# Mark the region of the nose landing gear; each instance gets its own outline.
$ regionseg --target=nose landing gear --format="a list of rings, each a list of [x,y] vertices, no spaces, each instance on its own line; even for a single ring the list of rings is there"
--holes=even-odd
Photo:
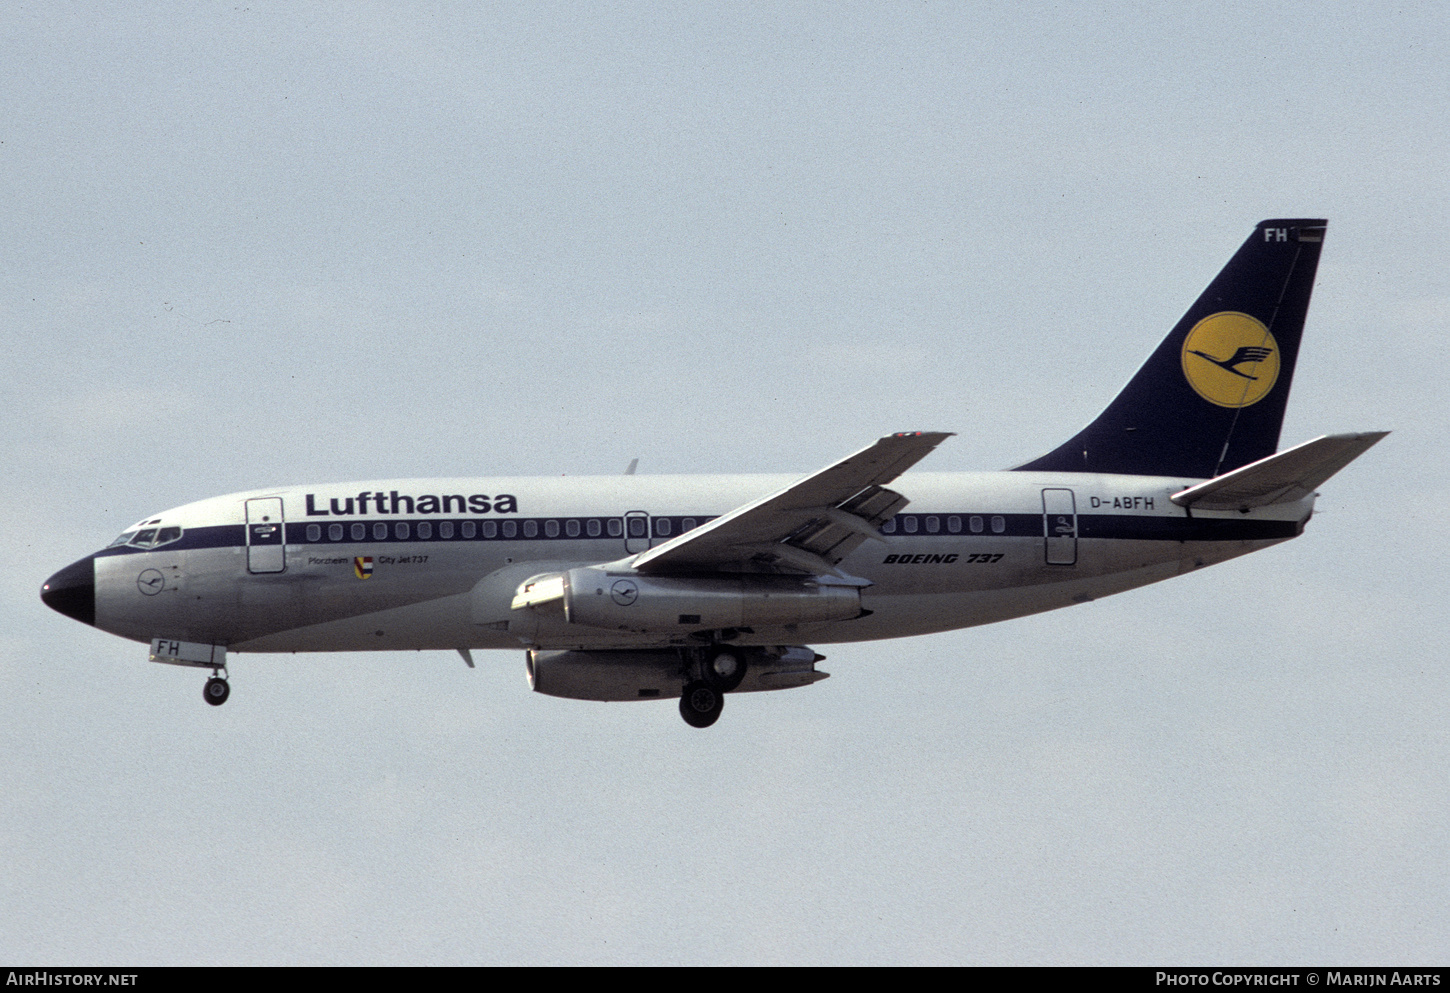
[[[207,703],[213,706],[219,706],[226,702],[229,697],[230,690],[228,680],[223,676],[217,675],[218,670],[214,670],[213,676],[207,680],[204,687],[203,696]]]

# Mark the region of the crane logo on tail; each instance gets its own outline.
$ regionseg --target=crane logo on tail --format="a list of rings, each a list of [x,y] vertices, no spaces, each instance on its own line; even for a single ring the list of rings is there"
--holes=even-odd
[[[1204,399],[1218,406],[1232,408],[1248,407],[1264,398],[1274,388],[1280,368],[1279,351],[1276,340],[1263,323],[1248,314],[1226,311],[1208,316],[1195,325],[1184,340],[1181,359],[1183,372],[1190,385]]]

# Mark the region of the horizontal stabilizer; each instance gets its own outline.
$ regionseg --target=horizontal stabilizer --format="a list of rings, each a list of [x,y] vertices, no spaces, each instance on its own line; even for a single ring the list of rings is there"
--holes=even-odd
[[[1388,434],[1390,432],[1366,432],[1362,433],[1323,436],[1183,490],[1169,498],[1177,505],[1208,510],[1241,510],[1280,503],[1296,502],[1311,494],[1324,482]]]

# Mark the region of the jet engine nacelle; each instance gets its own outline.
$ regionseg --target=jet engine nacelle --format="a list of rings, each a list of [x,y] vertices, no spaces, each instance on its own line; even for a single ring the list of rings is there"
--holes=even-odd
[[[588,567],[573,569],[564,574],[563,593],[565,617],[570,624],[643,633],[678,632],[684,629],[766,628],[852,619],[861,615],[859,589],[849,586],[823,585],[807,577],[749,574],[697,577],[658,577]]]
[[[552,651],[532,650],[526,653],[527,677],[532,690],[550,696],[599,701],[629,701],[680,697],[683,684],[692,677],[693,662],[687,649],[657,649],[649,650]],[[732,692],[768,691],[803,686],[828,678],[828,674],[815,669],[815,663],[823,658],[804,646],[730,649],[740,653],[747,667],[743,681]]]
[[[620,701],[679,697],[684,680],[685,662],[677,649],[613,651],[529,651],[526,657],[527,673],[530,686],[536,692],[556,697],[601,701]]]

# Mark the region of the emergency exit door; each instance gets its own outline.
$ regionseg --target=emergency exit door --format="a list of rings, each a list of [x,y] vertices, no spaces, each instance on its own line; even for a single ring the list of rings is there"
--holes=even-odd
[[[647,550],[651,547],[650,532],[650,519],[648,513],[641,511],[629,511],[625,517],[625,545],[627,554],[636,554]]]
[[[246,500],[248,570],[252,573],[278,573],[285,571],[285,523],[283,519],[283,502],[280,497]]]
[[[1045,560],[1047,564],[1062,565],[1075,565],[1077,556],[1077,525],[1074,492],[1070,489],[1049,488],[1042,490],[1044,518]]]

